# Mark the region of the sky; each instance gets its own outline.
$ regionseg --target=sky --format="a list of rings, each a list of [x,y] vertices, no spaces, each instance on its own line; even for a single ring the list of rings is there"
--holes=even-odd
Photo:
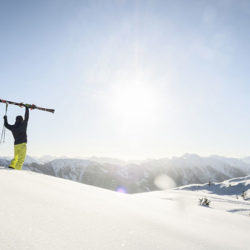
[[[56,109],[55,114],[35,110],[31,111],[28,129],[28,154],[35,156],[48,155],[78,157],[101,156],[125,159],[141,159],[177,156],[187,153],[196,153],[202,155],[211,155],[215,154],[233,157],[250,156],[250,81],[249,63],[250,53],[250,1],[244,0],[109,0],[78,1],[74,0],[22,0],[0,1],[0,99],[33,104],[44,107]],[[13,139],[11,133],[6,131],[6,144],[0,144],[0,156],[13,155]],[[14,106],[9,106],[8,113],[9,124],[14,123],[15,116],[24,114],[24,109]],[[0,103],[0,114],[4,115],[5,106]]]

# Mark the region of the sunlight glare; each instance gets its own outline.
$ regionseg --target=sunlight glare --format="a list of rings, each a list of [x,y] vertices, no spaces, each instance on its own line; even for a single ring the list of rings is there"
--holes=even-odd
[[[119,85],[115,86],[112,90],[110,96],[109,105],[112,115],[116,117],[120,124],[122,124],[123,128],[130,129],[139,127],[144,127],[150,125],[156,118],[158,112],[160,108],[160,94],[149,84],[138,82],[134,82],[133,84]]]

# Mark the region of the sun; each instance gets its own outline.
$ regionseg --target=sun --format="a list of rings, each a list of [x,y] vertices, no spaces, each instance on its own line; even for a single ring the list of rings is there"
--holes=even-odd
[[[161,96],[152,85],[142,82],[130,82],[126,84],[118,84],[113,86],[110,92],[109,99],[109,109],[113,117],[115,117],[120,128],[125,130],[128,132],[131,130],[140,128],[142,129],[149,126],[157,118],[158,112],[160,108]]]

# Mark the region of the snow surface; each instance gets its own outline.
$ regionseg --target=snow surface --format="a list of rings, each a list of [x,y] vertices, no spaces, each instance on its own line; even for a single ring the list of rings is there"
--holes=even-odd
[[[220,183],[202,184],[196,184],[188,185],[169,190],[152,192],[140,194],[141,196],[148,197],[148,196],[165,200],[170,200],[179,202],[185,204],[184,208],[192,204],[198,203],[200,198],[207,198],[211,203],[210,208],[214,209],[218,209],[226,212],[235,213],[242,215],[248,216],[250,220],[250,176],[246,176],[244,177],[234,178]],[[243,199],[242,194],[245,191],[245,196]]]
[[[62,179],[27,171],[17,171],[0,168],[0,249],[33,249],[50,249],[57,250],[66,249],[106,250],[127,249],[131,250],[178,249],[250,249],[250,217],[239,215],[235,213],[229,213],[222,210],[202,207],[193,202],[192,195],[197,192],[177,190],[166,192],[155,192],[145,195],[126,195]],[[171,197],[166,199],[160,199],[154,194]]]

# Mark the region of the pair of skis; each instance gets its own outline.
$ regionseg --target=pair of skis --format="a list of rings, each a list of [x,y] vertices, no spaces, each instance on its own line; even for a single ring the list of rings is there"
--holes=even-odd
[[[56,111],[53,109],[51,109],[39,107],[33,104],[32,105],[30,104],[26,104],[14,102],[1,99],[0,98],[0,103],[8,104],[8,105],[10,104],[15,105],[21,107],[28,106],[28,108],[33,109],[37,109],[43,111],[54,113]]]
[[[0,98],[0,103],[2,103],[6,104],[5,116],[6,114],[7,116],[7,111],[9,103],[10,104],[15,105],[20,107],[24,107],[25,106],[29,108],[30,109],[36,109],[48,112],[54,113],[55,111],[54,109],[50,109],[39,107],[33,104],[32,105],[28,104],[19,103],[5,100],[1,99]],[[3,125],[2,133],[1,134],[0,143],[4,143],[5,141],[5,126]]]

